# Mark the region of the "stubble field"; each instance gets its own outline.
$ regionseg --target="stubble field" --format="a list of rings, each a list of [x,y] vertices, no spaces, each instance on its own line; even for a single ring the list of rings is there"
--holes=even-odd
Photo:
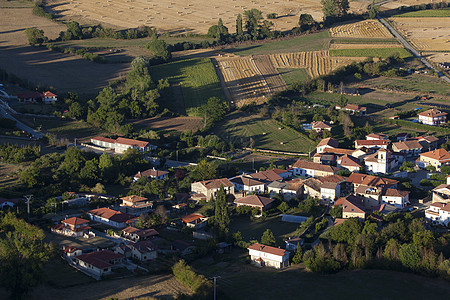
[[[229,0],[217,1],[191,0],[187,2],[179,0],[105,0],[101,1],[89,0],[50,0],[47,4],[53,11],[64,19],[73,19],[82,20],[87,23],[96,24],[100,23],[121,28],[137,27],[143,25],[153,26],[159,30],[180,33],[192,32],[197,33],[206,33],[210,26],[217,24],[220,17],[223,21],[224,25],[228,27],[231,33],[235,31],[235,22],[237,14],[253,8],[261,10],[264,16],[269,13],[277,13],[279,17],[274,21],[276,30],[287,30],[292,28],[297,24],[299,15],[303,13],[310,13],[316,20],[321,21],[323,15],[320,0]],[[371,1],[363,0],[350,2],[350,10],[361,13]]]

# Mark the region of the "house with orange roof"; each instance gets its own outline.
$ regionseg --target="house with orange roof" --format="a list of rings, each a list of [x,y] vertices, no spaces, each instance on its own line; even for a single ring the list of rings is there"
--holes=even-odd
[[[299,176],[316,177],[320,177],[327,176],[335,174],[340,169],[334,166],[324,165],[300,159],[292,166],[293,174]]]
[[[159,232],[154,229],[142,229],[130,226],[121,231],[123,237],[130,239],[136,242],[153,238],[159,235]]]
[[[382,193],[381,198],[381,204],[387,204],[392,205],[400,209],[401,209],[405,208],[409,203],[410,205],[409,196],[410,192],[406,191],[388,188]]]
[[[447,184],[442,184],[438,186],[432,190],[432,201],[433,203],[437,202],[446,203],[450,203],[450,190],[449,177],[447,177]]]
[[[450,222],[450,203],[446,203],[436,202],[431,204],[429,208],[425,211],[425,218],[432,222],[434,224],[438,224],[446,226],[448,226]]]
[[[415,157],[419,156],[423,149],[423,146],[416,140],[405,140],[407,141],[396,142],[392,144],[392,151],[397,152],[403,153],[407,155],[407,157]]]
[[[120,228],[124,228],[133,225],[139,218],[133,215],[114,210],[105,207],[91,210],[87,212],[91,220],[105,224],[113,227]]]
[[[242,206],[244,206],[255,207],[259,209],[261,213],[266,210],[270,208],[274,199],[269,198],[257,195],[249,195],[235,200],[234,203],[237,207]]]
[[[218,179],[207,180],[191,183],[191,190],[193,194],[202,195],[208,202],[211,198],[211,196],[215,198],[221,186],[222,186],[227,194],[235,195],[235,187],[233,183],[229,179],[225,178]]]
[[[289,266],[289,252],[287,250],[256,243],[248,247],[250,257],[252,264],[261,267],[272,267],[277,269],[281,269],[285,268]]]
[[[265,189],[265,182],[260,180],[240,175],[242,176],[237,176],[229,179],[234,185],[234,190],[236,191],[249,192],[264,193]]]
[[[112,273],[113,268],[121,267],[123,264],[123,255],[115,253],[109,250],[100,250],[100,251],[79,255],[74,257],[75,267],[82,269],[86,274],[86,272],[96,279],[101,279],[102,276]]]
[[[158,180],[162,180],[168,177],[169,172],[168,171],[158,170],[154,168],[153,168],[141,172],[140,170],[139,172],[134,175],[133,180],[135,182],[141,178],[143,177],[147,177],[151,179]]]
[[[154,150],[158,147],[154,145],[152,145],[148,142],[120,137],[115,140],[115,152],[118,153],[123,153],[127,150],[133,148],[137,149],[141,152],[145,152],[149,151]]]
[[[433,108],[426,111],[419,113],[418,114],[419,119],[418,117],[419,122],[425,124],[433,126],[444,124],[446,123],[447,115],[447,113],[434,108]]]
[[[366,115],[367,111],[367,108],[359,105],[353,104],[348,104],[344,107],[341,107],[337,105],[335,108],[338,110],[343,109],[341,110],[347,111],[353,114],[362,115]]]
[[[371,134],[366,135],[366,140],[387,140],[388,138],[388,136],[384,134],[371,133]]]
[[[352,172],[359,172],[361,167],[365,166],[356,158],[350,155],[348,155],[346,154],[341,157],[337,159],[337,167],[348,170]]]
[[[193,213],[185,216],[181,218],[182,222],[188,227],[196,229],[200,229],[206,226],[209,218],[206,217],[200,214]]]
[[[111,149],[114,150],[115,148],[115,144],[116,140],[114,139],[98,136],[91,138],[90,141],[93,145],[103,148],[107,149]]]
[[[267,170],[253,173],[249,174],[249,176],[255,179],[266,181],[267,183],[275,181],[281,181],[288,178],[292,176],[292,175],[288,170],[276,169],[269,169],[271,170]]]
[[[421,153],[419,158],[420,159],[416,160],[416,165],[420,168],[425,168],[428,166],[434,166],[438,171],[442,165],[450,165],[450,153],[446,150],[442,148],[423,153]]]
[[[76,217],[72,217],[67,219],[62,220],[60,224],[55,225],[51,227],[51,231],[57,234],[59,234],[74,237],[89,237],[94,234],[90,232],[91,227],[88,227],[89,221],[81,218]]]
[[[42,94],[42,100],[44,104],[51,104],[56,103],[57,99],[57,95],[49,91],[47,91]]]
[[[344,219],[353,218],[365,219],[366,215],[366,213],[364,209],[364,203],[362,199],[358,197],[350,195],[350,196],[344,198],[342,202],[342,216]]]
[[[319,143],[316,148],[316,152],[319,153],[325,152],[324,151],[324,149],[327,148],[337,148],[339,147],[339,143],[337,140],[330,137],[328,138],[322,139]]]
[[[120,209],[122,212],[138,216],[143,213],[149,212],[152,209],[153,205],[153,201],[150,201],[148,198],[135,195],[130,195],[132,196],[128,196],[120,198],[122,202],[120,205]]]
[[[387,149],[391,142],[389,141],[391,140],[356,140],[355,143],[355,149],[362,148],[360,147],[373,148],[382,148]]]
[[[157,248],[152,241],[148,240],[143,240],[145,241],[134,242],[124,245],[120,246],[115,249],[115,253],[121,254],[126,257],[136,259],[143,262],[155,259],[158,257],[157,252]]]
[[[66,245],[68,246],[63,246],[63,256],[67,257],[68,258],[72,258],[74,257],[82,254],[82,250],[70,245]]]
[[[319,133],[326,130],[327,131],[331,131],[332,127],[327,123],[322,121],[317,121],[319,122],[313,122],[312,125],[312,130],[313,130]]]

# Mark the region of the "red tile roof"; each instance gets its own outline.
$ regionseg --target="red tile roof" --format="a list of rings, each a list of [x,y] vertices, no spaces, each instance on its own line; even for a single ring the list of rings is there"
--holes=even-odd
[[[405,191],[394,189],[388,188],[385,192],[383,196],[398,197],[406,197],[409,193],[409,191]]]
[[[50,98],[55,97],[57,97],[57,95],[49,91],[47,91],[43,93],[43,96],[46,97]]]
[[[336,140],[330,137],[331,138],[326,138],[321,140],[317,146],[318,147],[326,145],[329,145],[330,147],[337,148],[339,146],[339,142]]]
[[[450,162],[450,153],[446,150],[441,148],[428,152],[427,152],[420,154],[421,158],[423,156],[429,158],[436,160],[437,160],[441,163],[448,162]]]
[[[446,116],[448,114],[445,112],[443,112],[439,110],[433,108],[433,109],[428,110],[424,112],[418,113],[419,116],[431,117],[433,118],[442,116]]]
[[[71,217],[73,218],[66,219],[61,221],[61,223],[64,223],[70,225],[77,226],[75,225],[80,225],[84,224],[89,223],[89,220],[86,220],[81,218],[75,217]]]
[[[111,266],[112,266],[111,261],[117,259],[123,258],[123,255],[119,254],[117,254],[109,250],[103,250],[95,252],[94,252],[77,256],[75,258],[79,260],[83,261],[95,267],[100,269],[107,268]]]
[[[232,182],[226,178],[222,178],[220,179],[216,179],[201,181],[201,184],[207,188],[208,189],[219,189],[222,184],[224,188],[226,187],[230,187],[234,186]]]
[[[152,177],[158,177],[170,173],[166,171],[151,169],[149,169],[142,172],[138,171],[140,172],[133,176],[139,178],[143,176]]]
[[[379,187],[380,186],[389,187],[394,185],[400,182],[396,180],[369,175],[356,173],[352,173],[347,180],[347,182],[354,184],[359,184],[369,186]]]
[[[338,175],[328,175],[330,176],[319,177],[318,179],[322,182],[328,182],[339,183],[347,180],[347,177],[345,177]]]
[[[260,196],[258,195],[248,195],[248,196],[241,198],[235,200],[234,203],[243,205],[247,205],[260,207],[264,208],[265,207],[274,201],[274,199],[269,198]]]
[[[192,222],[193,221],[201,218],[205,218],[206,217],[200,214],[197,214],[193,213],[195,214],[190,214],[181,218],[183,222],[188,223]]]
[[[383,134],[380,134],[372,133],[366,136],[366,140],[368,137],[370,138],[379,139],[377,140],[387,139],[387,135]]]
[[[356,140],[355,142],[357,147],[360,146],[366,146],[383,145],[389,145],[390,141],[388,140]]]
[[[264,182],[247,177],[243,176],[240,176],[230,179],[230,181],[236,184],[247,186],[251,186],[264,185]]]
[[[347,104],[344,108],[344,109],[358,111],[366,111],[366,107],[361,106],[354,104]]]
[[[98,208],[87,212],[90,214],[95,215],[109,220],[115,222],[119,223],[123,223],[132,219],[136,218],[137,217],[126,213],[124,213],[107,208]]]
[[[338,161],[341,166],[348,167],[361,167],[363,166],[359,161],[358,159],[352,156],[346,154],[339,158]]]
[[[151,241],[147,240],[146,241],[142,241],[135,243],[130,243],[128,246],[133,248],[140,252],[141,253],[146,253],[154,251],[157,249],[156,247]]]
[[[91,140],[95,140],[105,142],[114,144],[116,141],[114,139],[98,136],[97,137],[91,138]]]
[[[130,195],[132,196],[128,196],[120,198],[120,199],[124,201],[136,203],[137,202],[142,202],[148,200],[148,198],[135,195]]]
[[[256,243],[248,247],[248,249],[259,251],[271,254],[278,256],[283,256],[288,253],[288,251],[283,249],[273,247],[264,245],[262,244]]]
[[[148,142],[136,140],[119,137],[120,138],[117,138],[115,142],[118,144],[121,144],[126,145],[140,147],[138,148],[143,148],[147,147],[149,143]]]
[[[319,122],[313,122],[312,127],[314,129],[331,129],[332,127],[326,123],[322,121],[317,121]]]
[[[135,234],[139,236],[140,237],[146,237],[159,235],[159,232],[154,229],[141,229],[130,226],[126,228],[121,231],[130,234]]]
[[[339,169],[335,167],[327,165],[323,165],[319,163],[316,163],[303,160],[299,159],[293,166],[295,168],[307,169],[312,170],[317,170],[319,171],[328,172],[334,173]]]
[[[270,181],[278,181],[283,179],[279,174],[286,172],[285,170],[281,170],[275,171],[275,169],[271,170],[269,170],[253,173],[248,176],[251,176],[253,178]],[[280,171],[282,172],[277,172]]]
[[[393,147],[397,148],[399,151],[404,150],[417,149],[421,149],[423,148],[421,144],[418,141],[414,140],[406,140],[408,141],[404,141],[393,143]]]
[[[350,149],[334,148],[326,148],[323,150],[323,154],[327,153],[331,154],[342,155],[346,154],[351,155],[355,150]]]
[[[344,199],[343,204],[343,212],[352,213],[365,213],[364,209],[361,207],[363,207],[363,203],[360,199],[348,197]]]

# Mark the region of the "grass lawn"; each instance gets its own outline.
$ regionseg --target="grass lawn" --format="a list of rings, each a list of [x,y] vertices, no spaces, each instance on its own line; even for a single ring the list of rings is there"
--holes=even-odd
[[[62,288],[84,284],[88,283],[95,282],[95,280],[72,267],[69,266],[65,261],[60,258],[56,258],[49,261],[44,268],[47,282],[50,285],[57,288]]]
[[[81,121],[67,120],[55,118],[34,118],[31,121],[31,126],[36,128],[40,126],[42,131],[47,131],[60,137],[68,138],[73,142],[74,138],[81,139],[92,137],[98,135],[103,132],[101,129],[96,128],[85,122]]]
[[[341,299],[422,299],[429,298],[434,299],[447,298],[450,292],[450,285],[445,281],[423,277],[407,273],[379,270],[344,271],[333,275],[323,275],[307,272],[298,267],[292,267],[283,271],[266,268],[259,269],[255,267],[247,272],[241,269],[222,279],[218,280],[219,290],[231,299]]]
[[[296,82],[304,82],[310,79],[309,75],[307,74],[306,69],[300,68],[280,68],[276,70],[278,70],[283,79],[287,85],[290,85]]]
[[[330,49],[330,56],[357,57],[371,57],[386,58],[398,52],[401,58],[412,57],[411,53],[405,49],[400,47],[398,48],[378,48],[356,49]]]
[[[282,222],[280,216],[268,218],[264,221],[252,221],[249,216],[238,216],[234,217],[230,223],[230,232],[233,233],[239,231],[241,232],[244,241],[256,240],[260,240],[263,233],[266,229],[270,229],[273,233],[277,240],[278,245],[284,246],[283,240],[282,238],[291,235],[297,229],[300,224],[294,223]]]
[[[391,16],[394,17],[450,17],[450,8],[447,8],[443,9],[437,9],[423,10],[408,12]]]
[[[329,44],[331,39],[328,31],[323,31],[321,32],[302,36],[284,40],[278,41],[267,42],[262,44],[249,46],[247,45],[224,50],[226,52],[232,53],[243,56],[250,55],[265,54],[284,53],[305,51],[322,50],[329,48]]]
[[[214,134],[218,135],[226,140],[233,141],[240,141],[243,136],[247,140],[251,137],[255,141],[254,148],[303,153],[307,153],[315,147],[315,141],[313,141],[303,134],[289,129],[284,126],[280,125],[272,119],[267,119],[257,115],[249,115],[236,111],[227,116],[225,120],[217,125],[212,131]]]
[[[210,97],[217,97],[225,101],[226,98],[224,94],[212,62],[206,58],[196,58],[194,59],[182,60],[160,65],[152,66],[150,69],[151,76],[156,81],[163,78],[167,78],[172,85],[180,84],[185,108],[188,115],[194,116],[199,115],[199,107],[205,104]],[[173,95],[165,94],[163,101],[174,102]]]

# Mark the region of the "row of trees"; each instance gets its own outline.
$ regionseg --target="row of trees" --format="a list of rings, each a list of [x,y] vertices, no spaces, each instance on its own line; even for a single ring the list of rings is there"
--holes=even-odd
[[[38,146],[22,146],[4,145],[0,145],[0,161],[7,163],[17,163],[30,162],[36,160],[40,155],[40,150]]]

